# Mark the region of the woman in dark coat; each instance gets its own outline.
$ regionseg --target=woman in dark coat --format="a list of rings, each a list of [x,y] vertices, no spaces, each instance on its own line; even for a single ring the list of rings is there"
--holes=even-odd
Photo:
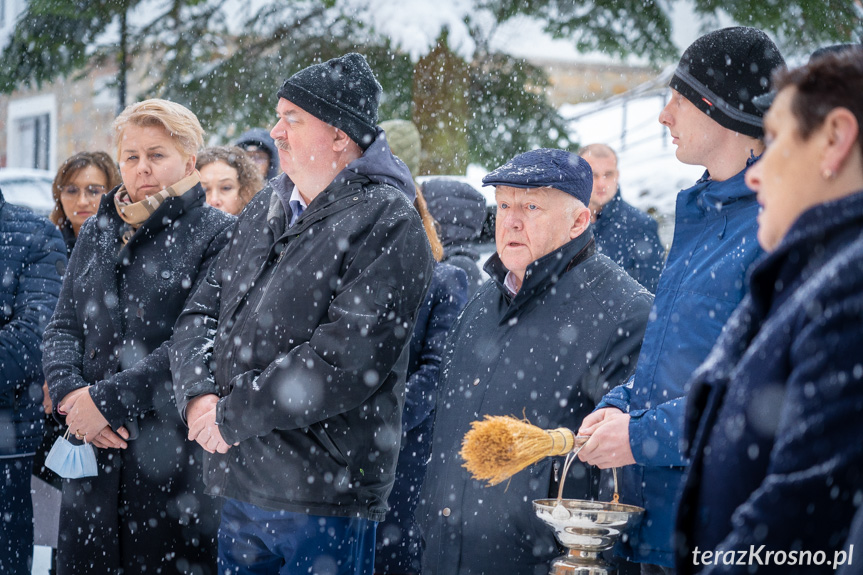
[[[64,480],[58,551],[59,573],[115,572],[132,573],[215,573],[215,535],[219,520],[215,502],[203,494],[199,448],[185,440],[186,430],[173,403],[167,348],[175,321],[189,295],[226,242],[233,218],[204,204],[205,194],[195,170],[196,152],[201,147],[203,132],[195,115],[183,107],[163,100],[148,100],[128,107],[114,122],[123,185],[103,197],[97,215],[83,224],[65,279],[57,309],[45,334],[43,364],[56,416],[68,426],[75,439],[95,445],[99,476]]]
[[[860,498],[863,481],[863,329],[863,98],[863,51],[823,57],[803,67],[779,74],[774,83],[778,92],[765,118],[766,153],[746,174],[747,184],[756,191],[760,206],[758,240],[768,254],[749,271],[750,294],[741,302],[707,360],[695,374],[687,400],[686,433],[691,461],[679,509],[677,530],[681,537],[677,560],[678,573],[765,574],[823,573],[851,550],[843,547]]]
[[[103,195],[121,183],[120,176],[115,162],[105,152],[79,152],[66,159],[58,170],[52,185],[52,193],[55,205],[50,215],[50,219],[60,231],[66,246],[67,258],[70,257],[82,225],[85,220],[95,214]],[[46,382],[43,387],[44,398],[43,404],[46,414],[45,433],[42,444],[37,451],[34,463],[34,474],[60,489],[60,478],[53,472],[44,466],[45,457],[56,439],[60,434],[61,425],[51,415],[53,411]]]
[[[104,151],[76,153],[65,160],[58,170],[52,185],[54,208],[49,217],[62,235],[66,247],[67,257],[70,257],[83,222],[96,213],[102,196],[121,183],[119,171],[113,159]],[[63,435],[63,427],[53,416],[53,409],[46,381],[43,385],[43,406],[45,413],[45,423],[42,441],[34,457],[33,474],[57,489],[62,489],[62,478],[44,465],[47,455],[57,439]],[[41,532],[37,529],[36,544],[51,545],[52,549],[52,566],[56,564],[56,541],[48,534],[55,534],[59,508],[59,499],[47,496],[46,492],[37,488],[33,495],[34,505],[48,506],[38,517],[50,516],[54,522],[53,529],[45,529]]]

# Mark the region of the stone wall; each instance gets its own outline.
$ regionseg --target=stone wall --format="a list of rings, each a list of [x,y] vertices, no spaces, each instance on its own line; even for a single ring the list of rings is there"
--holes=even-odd
[[[548,96],[555,108],[565,104],[571,104],[602,99],[625,92],[656,77],[659,72],[656,68],[645,66],[633,66],[607,63],[573,62],[534,59],[530,62],[544,68],[549,77],[551,86],[548,90]]]

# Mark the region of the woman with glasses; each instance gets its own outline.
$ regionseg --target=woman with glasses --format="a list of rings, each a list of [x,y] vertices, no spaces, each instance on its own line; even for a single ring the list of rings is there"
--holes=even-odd
[[[63,480],[57,565],[59,574],[100,573],[216,573],[216,533],[220,518],[215,500],[203,494],[201,450],[186,438],[187,429],[175,406],[167,351],[176,318],[227,240],[234,218],[205,204],[205,194],[194,166],[204,133],[196,116],[183,106],[156,98],[131,105],[113,122],[122,184],[102,198],[96,216],[83,223],[68,268],[56,310],[44,334],[43,364],[56,418],[67,426],[72,443],[95,446],[98,476]]]
[[[104,194],[120,184],[120,176],[115,163],[108,154],[100,151],[95,152],[80,152],[68,158],[59,169],[52,185],[52,190],[55,206],[50,216],[51,221],[60,229],[70,255],[84,220],[96,213],[101,199]]]

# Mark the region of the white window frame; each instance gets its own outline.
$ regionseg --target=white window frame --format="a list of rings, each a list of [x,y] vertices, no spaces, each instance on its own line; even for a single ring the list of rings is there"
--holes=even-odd
[[[49,115],[49,126],[48,169],[53,172],[57,169],[56,155],[57,151],[57,113],[56,98],[54,94],[45,94],[11,101],[8,106],[6,135],[7,167],[33,167],[31,166],[21,166],[18,153],[19,143],[14,141],[15,127],[18,120],[34,116]]]

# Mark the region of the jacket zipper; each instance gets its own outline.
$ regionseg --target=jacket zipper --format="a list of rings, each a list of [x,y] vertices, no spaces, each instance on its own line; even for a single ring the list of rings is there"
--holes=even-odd
[[[264,288],[261,292],[259,301],[252,313],[257,314],[260,309],[262,304],[264,300],[264,295],[268,292],[271,285],[274,279],[275,275],[275,269],[273,272],[267,282]],[[276,260],[272,263],[270,267],[274,268],[280,263],[284,256],[287,250],[287,245],[285,245]]]

